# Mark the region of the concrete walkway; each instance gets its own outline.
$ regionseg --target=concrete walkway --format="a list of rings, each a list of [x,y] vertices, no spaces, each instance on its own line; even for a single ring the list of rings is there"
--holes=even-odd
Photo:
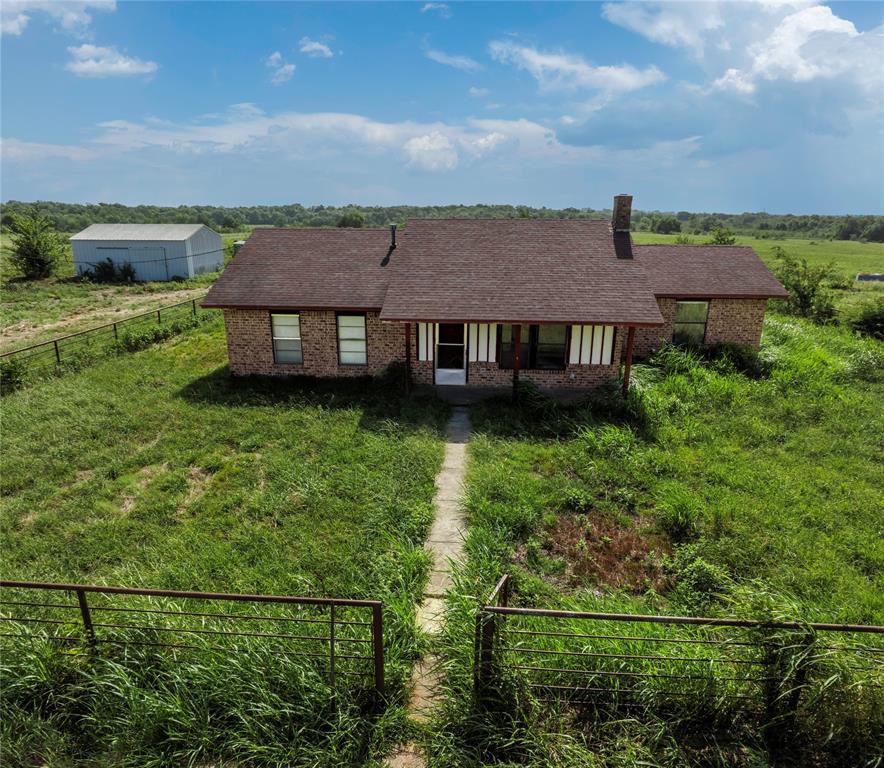
[[[417,621],[421,630],[432,637],[441,631],[444,611],[444,597],[452,585],[451,564],[462,562],[465,525],[463,510],[463,487],[466,465],[466,448],[470,433],[469,411],[463,407],[455,407],[447,427],[447,438],[442,468],[436,478],[436,493],[434,497],[435,518],[426,545],[433,559],[427,591],[417,613]],[[436,703],[438,695],[437,689],[441,675],[438,668],[440,659],[435,653],[427,653],[414,667],[412,673],[412,693],[409,705],[410,716],[417,722],[424,723]],[[386,761],[391,768],[415,768],[427,764],[418,747],[412,743],[403,746]]]

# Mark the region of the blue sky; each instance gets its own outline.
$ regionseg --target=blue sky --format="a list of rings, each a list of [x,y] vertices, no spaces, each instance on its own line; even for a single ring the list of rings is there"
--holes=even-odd
[[[616,192],[630,192],[641,209],[842,213],[884,213],[884,4],[791,2],[617,3],[440,3],[141,2],[4,0],[2,8],[2,199],[177,204],[389,204],[500,203],[604,208]]]

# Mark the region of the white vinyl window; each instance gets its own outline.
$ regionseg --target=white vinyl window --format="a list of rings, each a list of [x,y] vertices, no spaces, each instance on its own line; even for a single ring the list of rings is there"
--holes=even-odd
[[[284,364],[303,364],[302,347],[300,333],[300,319],[298,314],[271,314],[272,341],[273,347],[274,362]]]
[[[339,364],[367,365],[367,358],[366,321],[365,315],[337,315],[337,322]]]

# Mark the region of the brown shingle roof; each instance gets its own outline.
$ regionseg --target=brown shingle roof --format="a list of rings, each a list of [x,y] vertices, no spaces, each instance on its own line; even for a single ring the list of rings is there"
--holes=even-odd
[[[411,219],[392,258],[392,276],[381,314],[381,320],[615,324],[660,325],[663,319],[643,271],[637,261],[616,257],[610,225],[606,221],[509,219],[473,220],[455,219]]]
[[[202,306],[211,307],[378,310],[382,307],[391,268],[380,265],[389,248],[390,235],[387,229],[280,229],[260,228],[255,230],[209,291]]]
[[[634,257],[644,268],[652,292],[659,297],[705,298],[785,298],[788,293],[750,247],[732,246],[649,245],[633,246]]]

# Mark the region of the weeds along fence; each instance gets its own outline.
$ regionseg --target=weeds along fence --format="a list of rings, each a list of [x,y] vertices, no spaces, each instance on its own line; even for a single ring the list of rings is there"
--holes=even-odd
[[[541,705],[579,707],[624,711],[647,710],[682,716],[755,716],[765,727],[782,726],[786,729],[802,709],[824,710],[827,705],[865,708],[884,719],[884,627],[689,617],[616,614],[509,607],[509,577],[502,577],[476,616],[473,677],[479,701],[512,694]]]
[[[97,359],[121,352],[135,351],[170,337],[199,324],[215,314],[212,310],[204,310],[199,305],[199,297],[128,317],[112,322],[5,353],[0,355],[0,376],[3,392],[13,391],[28,383],[69,370],[75,370]]]
[[[159,653],[163,664],[173,664],[187,654],[205,664],[208,659],[260,651],[257,657],[275,664],[290,664],[328,684],[333,690],[366,691],[380,697],[384,692],[384,660],[382,602],[367,600],[195,592],[2,580],[0,584],[0,638],[7,659],[15,655],[16,645],[48,647],[77,658],[94,654],[124,664],[131,649],[151,649],[153,661]],[[150,661],[143,654],[127,658],[140,663]]]

